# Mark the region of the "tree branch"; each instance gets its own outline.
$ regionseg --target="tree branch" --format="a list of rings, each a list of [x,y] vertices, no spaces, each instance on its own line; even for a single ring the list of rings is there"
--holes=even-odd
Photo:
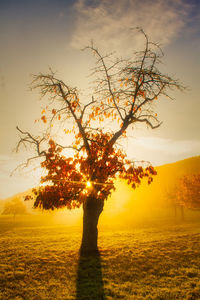
[[[41,144],[45,139],[44,137],[40,139],[37,138],[32,136],[29,132],[25,132],[23,131],[17,126],[16,128],[21,134],[25,136],[24,138],[20,137],[20,139],[18,143],[16,148],[16,152],[18,152],[20,145],[25,142],[31,144],[35,145],[37,153],[38,153],[38,156],[44,156],[46,155],[46,151],[42,150],[41,152],[40,148]]]

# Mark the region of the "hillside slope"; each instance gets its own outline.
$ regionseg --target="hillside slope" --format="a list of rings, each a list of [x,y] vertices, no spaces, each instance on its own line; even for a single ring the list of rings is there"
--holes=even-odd
[[[170,216],[174,217],[174,211],[169,198],[168,193],[172,191],[176,187],[177,189],[179,178],[187,174],[200,173],[200,156],[193,157],[173,163],[168,164],[156,167],[157,172],[157,176],[155,176],[153,182],[149,185],[144,180],[139,188],[133,189],[124,182],[119,183],[116,190],[113,194],[112,198],[105,204],[104,214],[102,214],[102,222],[109,224],[110,222],[124,224],[129,224],[138,220],[143,222],[148,219],[150,220],[156,216],[161,218]]]
[[[156,167],[158,174],[154,178],[153,182],[149,185],[145,182],[142,183],[140,187],[134,190],[123,181],[117,181],[116,190],[111,197],[105,203],[105,207],[100,219],[100,224],[124,224],[129,223],[133,220],[144,220],[150,218],[155,215],[155,211],[157,214],[162,214],[169,205],[168,199],[166,199],[166,193],[174,187],[180,177],[186,174],[200,173],[200,155],[176,162]],[[73,219],[72,223],[78,220],[81,222],[82,213],[82,209],[72,211],[68,211],[67,209],[64,211],[54,212],[58,217],[59,221],[65,222]],[[23,201],[25,195],[32,190],[29,190],[21,193],[2,201],[2,204],[13,199],[15,197],[19,197]],[[39,210],[32,210],[33,202],[31,201],[26,201],[25,203],[28,211],[39,215]],[[43,219],[47,213],[43,211],[42,215]],[[163,211],[160,210],[162,207]]]

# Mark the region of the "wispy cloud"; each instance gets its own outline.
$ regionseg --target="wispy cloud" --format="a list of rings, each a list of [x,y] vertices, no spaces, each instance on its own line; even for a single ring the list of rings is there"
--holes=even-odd
[[[176,155],[177,154],[189,154],[193,152],[199,153],[200,145],[200,141],[198,140],[180,140],[176,141],[169,139],[160,138],[154,137],[142,137],[144,138],[139,138],[134,141],[137,145],[144,147],[150,150],[162,151],[163,153]]]
[[[158,165],[163,164],[167,162],[177,161],[186,158],[194,156],[200,155],[200,140],[193,139],[189,140],[175,140],[156,137],[143,137],[137,138],[131,141],[128,148],[128,153],[130,157],[134,155],[134,158],[137,158],[151,161],[154,165]]]
[[[142,27],[146,33],[150,36],[153,41],[157,41],[163,45],[169,44],[177,35],[184,26],[191,10],[191,5],[186,3],[184,0],[145,0],[141,1],[133,0],[101,0],[94,1],[78,0],[75,5],[75,8],[77,15],[76,27],[72,38],[71,45],[74,47],[79,48],[88,44],[91,39],[96,40],[99,46],[107,50],[113,50],[126,51],[130,49],[130,47],[135,49],[143,43],[143,40],[140,35],[136,35],[136,32],[129,28]]]

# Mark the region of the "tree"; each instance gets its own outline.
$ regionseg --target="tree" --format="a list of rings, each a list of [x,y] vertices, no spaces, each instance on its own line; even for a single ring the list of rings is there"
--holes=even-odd
[[[17,127],[20,135],[17,151],[22,144],[29,145],[35,148],[37,154],[33,157],[43,157],[41,165],[46,171],[46,175],[41,178],[41,183],[45,185],[33,190],[35,197],[34,207],[39,207],[47,210],[57,208],[66,207],[70,209],[83,206],[83,231],[81,249],[81,253],[97,253],[97,227],[99,216],[103,210],[104,202],[115,188],[114,180],[117,176],[124,179],[134,188],[139,185],[142,179],[146,177],[151,184],[152,176],[156,174],[154,169],[150,164],[145,167],[137,165],[127,158],[123,148],[119,143],[125,139],[127,131],[134,129],[134,124],[145,124],[152,129],[158,128],[161,124],[154,110],[154,105],[161,96],[169,97],[168,90],[175,88],[179,89],[183,88],[178,81],[159,71],[157,67],[164,55],[158,45],[150,42],[148,37],[142,30],[145,40],[144,50],[135,53],[135,59],[122,59],[114,58],[114,54],[104,55],[92,44],[84,49],[93,53],[96,59],[96,63],[92,73],[94,77],[94,90],[89,100],[80,101],[80,92],[57,77],[51,69],[49,74],[43,74],[35,75],[32,84],[32,89],[39,89],[41,95],[48,101],[48,105],[43,109],[41,119],[46,126],[43,137],[37,137]],[[66,145],[59,141],[59,137],[54,134],[57,129],[56,124],[60,120],[60,129],[74,139],[71,145]],[[71,149],[75,152],[71,157],[62,155],[61,150]],[[26,164],[30,163],[31,157]]]
[[[19,197],[15,197],[10,201],[5,203],[4,208],[2,214],[5,215],[13,215],[13,216],[15,220],[16,215],[22,215],[27,214],[27,211],[25,206]]]
[[[170,205],[174,210],[174,215],[176,219],[177,217],[177,213],[179,209],[181,215],[181,219],[184,220],[184,207],[182,203],[179,200],[178,194],[177,194],[179,190],[179,184],[177,179],[173,184],[164,191],[165,204]]]
[[[180,204],[185,207],[191,209],[200,209],[200,174],[189,174],[191,175],[186,175],[181,178],[180,179],[179,184],[179,188],[177,191],[177,197]]]

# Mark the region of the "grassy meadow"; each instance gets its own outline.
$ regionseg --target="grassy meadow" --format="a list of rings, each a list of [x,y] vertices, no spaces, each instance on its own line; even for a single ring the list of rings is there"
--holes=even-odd
[[[15,221],[10,216],[0,216],[0,299],[106,299],[200,299],[200,221],[168,221],[136,224],[128,229],[99,228],[99,245],[100,255],[94,258],[88,258],[80,257],[78,252],[81,240],[81,227],[45,224],[37,219],[29,216],[17,217]]]

